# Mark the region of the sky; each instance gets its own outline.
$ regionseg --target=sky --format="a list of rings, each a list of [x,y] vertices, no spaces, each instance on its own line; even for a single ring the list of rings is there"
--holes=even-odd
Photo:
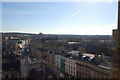
[[[16,32],[33,33],[37,33],[41,32],[44,34],[68,34],[87,35],[112,35],[112,30],[117,28],[117,17],[118,13],[117,6],[117,2],[112,2],[108,1],[110,2],[3,2],[2,5],[2,32]]]

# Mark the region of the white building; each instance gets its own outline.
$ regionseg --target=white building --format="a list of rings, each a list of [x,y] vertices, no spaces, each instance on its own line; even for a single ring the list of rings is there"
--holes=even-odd
[[[76,76],[76,60],[72,58],[74,57],[65,57],[65,73],[66,73],[68,77],[75,76]]]
[[[55,70],[55,71],[59,71],[57,70],[60,69],[60,61],[61,55],[59,55],[55,54],[54,58],[55,64],[54,62]]]

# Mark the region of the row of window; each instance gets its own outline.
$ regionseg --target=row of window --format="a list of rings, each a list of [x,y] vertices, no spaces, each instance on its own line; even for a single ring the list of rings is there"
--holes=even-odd
[[[75,61],[67,60],[65,60],[65,63],[71,64],[75,65],[76,64]]]
[[[95,70],[103,73],[110,74],[110,70],[108,70],[101,68],[97,66],[92,66],[94,65],[83,62],[79,61],[79,64],[89,67],[90,67]]]
[[[104,74],[91,70],[88,68],[86,68],[82,66],[81,66],[77,68],[77,76],[81,77],[81,75],[83,75],[82,78],[85,74],[87,76],[91,76],[91,78],[102,78],[109,77],[105,74]]]
[[[10,73],[6,74],[2,74],[4,75],[3,78],[19,78],[20,76],[20,74],[14,73]]]

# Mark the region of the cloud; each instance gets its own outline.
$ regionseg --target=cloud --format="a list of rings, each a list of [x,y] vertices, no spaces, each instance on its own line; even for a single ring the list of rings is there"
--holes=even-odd
[[[72,17],[78,14],[80,10],[80,9],[76,11],[69,17]]]

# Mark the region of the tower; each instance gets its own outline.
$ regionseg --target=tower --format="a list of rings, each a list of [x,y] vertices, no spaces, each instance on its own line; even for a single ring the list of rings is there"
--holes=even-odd
[[[117,50],[118,56],[119,61],[118,59],[119,63],[120,61],[120,0],[119,0],[118,5],[118,37],[117,41],[118,45],[117,46],[118,50],[117,48],[118,52]]]
[[[118,29],[117,30],[113,30],[113,37],[116,41],[117,45],[116,43],[116,51],[113,55],[113,59],[112,62],[113,66],[111,72],[112,70],[112,74],[111,77],[114,78],[120,78],[120,0],[118,0],[118,25],[117,23]]]

